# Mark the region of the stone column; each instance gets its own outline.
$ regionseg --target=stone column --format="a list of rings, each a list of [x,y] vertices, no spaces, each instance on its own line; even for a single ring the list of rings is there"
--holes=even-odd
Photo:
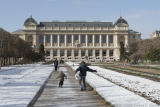
[[[60,46],[60,35],[58,33],[57,37],[58,36],[57,40],[58,46],[59,48]]]
[[[78,49],[78,56],[81,57],[81,49]]]
[[[44,48],[46,45],[46,36],[44,34]]]
[[[109,35],[105,35],[108,37],[106,37],[107,47],[109,47]]]
[[[64,42],[66,48],[67,44],[67,36],[66,33],[64,38],[65,40],[64,39],[65,44]]]
[[[102,49],[98,50],[100,51],[99,54],[100,58],[102,58]]]
[[[74,47],[74,36],[73,33],[71,38],[72,40],[71,39],[72,42],[72,47]]]
[[[79,44],[81,44],[81,35],[79,34],[78,36]]]
[[[107,57],[109,57],[109,53],[110,49],[107,49],[107,54],[106,52]]]
[[[91,49],[94,50],[92,52],[92,56],[95,57],[95,49]]]
[[[88,47],[88,35],[86,33],[86,47]]]
[[[93,46],[94,48],[95,46],[95,35],[93,33],[93,37],[92,35],[93,39],[93,42],[92,40]]]
[[[114,55],[115,58],[117,59],[115,60],[120,59],[120,53],[119,49],[114,49],[114,53],[113,51]]]
[[[118,46],[118,35],[116,33],[114,36],[114,47],[117,48]]]
[[[35,51],[38,51],[39,43],[38,44],[39,40],[38,42],[39,38],[38,40],[38,35],[35,34],[31,37],[33,37],[33,45],[32,43],[33,47],[34,45]]]
[[[125,35],[125,44],[124,42],[125,47],[128,47],[128,35]]]
[[[64,55],[67,59],[67,49],[65,49],[64,54]]]
[[[26,41],[26,35],[24,33],[24,41]]]
[[[53,49],[51,49],[50,52],[50,59],[53,60]]]
[[[53,35],[50,35],[51,37],[50,44],[52,48],[53,45]]]
[[[102,47],[102,35],[100,33],[100,38],[99,43],[100,41],[100,47]]]
[[[74,49],[71,49],[71,56],[74,57]]]
[[[86,50],[85,55],[86,56],[88,56],[88,49],[84,49]]]

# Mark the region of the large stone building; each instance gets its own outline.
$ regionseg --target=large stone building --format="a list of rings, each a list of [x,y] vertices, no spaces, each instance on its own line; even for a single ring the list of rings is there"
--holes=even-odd
[[[44,45],[46,54],[46,59],[51,60],[56,58],[60,59],[61,58],[65,60],[82,60],[86,59],[92,61],[105,60],[103,61],[115,60],[119,60],[120,56],[120,42],[123,42],[126,48],[128,48],[130,42],[141,39],[141,34],[132,30],[129,29],[129,26],[127,21],[121,17],[114,23],[110,22],[96,22],[74,21],[70,21],[62,22],[58,21],[46,22],[41,22],[38,24],[36,20],[34,18],[30,17],[25,20],[23,29],[13,32],[13,34],[17,34],[21,38],[25,40],[26,41],[30,42],[35,50],[38,51],[39,45],[42,44]]]
[[[159,37],[160,37],[160,31],[157,30],[151,34],[150,37],[152,39]]]

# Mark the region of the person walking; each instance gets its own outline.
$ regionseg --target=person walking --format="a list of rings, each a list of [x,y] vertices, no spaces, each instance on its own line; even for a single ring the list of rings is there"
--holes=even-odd
[[[86,90],[86,83],[85,78],[86,80],[87,71],[94,72],[98,72],[95,70],[93,70],[88,67],[84,61],[82,61],[80,65],[76,70],[76,74],[79,70],[79,78],[80,76],[79,80],[79,84],[81,91]],[[82,80],[83,82],[83,87],[82,84]]]
[[[56,58],[54,62],[55,71],[57,71],[58,65],[58,60]]]

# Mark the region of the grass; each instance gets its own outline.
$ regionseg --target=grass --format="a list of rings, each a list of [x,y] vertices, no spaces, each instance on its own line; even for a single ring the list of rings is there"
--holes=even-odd
[[[133,75],[142,77],[156,81],[160,81],[160,75],[156,74],[148,73],[136,70],[132,70],[124,68],[118,68],[111,66],[102,66],[105,68],[116,71],[121,73]]]
[[[149,69],[153,69],[160,70],[160,68],[156,67],[148,66],[141,66],[135,65],[133,66],[132,64],[132,67],[141,68]]]

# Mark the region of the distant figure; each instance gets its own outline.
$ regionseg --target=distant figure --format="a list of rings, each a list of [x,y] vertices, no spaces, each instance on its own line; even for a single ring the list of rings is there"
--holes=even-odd
[[[65,63],[64,62],[61,58],[60,63],[61,64]]]
[[[58,75],[56,79],[60,78],[59,85],[59,87],[63,88],[61,87],[63,87],[64,79],[65,77],[67,80],[67,76],[61,71],[59,75]]]
[[[80,65],[76,70],[76,74],[79,70],[80,71],[79,74],[80,80],[79,78],[79,83],[81,90],[81,91],[86,90],[86,84],[85,80],[87,72],[87,71],[94,72],[98,72],[95,70],[93,70],[88,67],[84,61],[82,61]],[[83,86],[82,86],[81,82],[82,83],[83,80]]]
[[[58,65],[58,60],[56,58],[54,62],[55,71],[57,71]]]

